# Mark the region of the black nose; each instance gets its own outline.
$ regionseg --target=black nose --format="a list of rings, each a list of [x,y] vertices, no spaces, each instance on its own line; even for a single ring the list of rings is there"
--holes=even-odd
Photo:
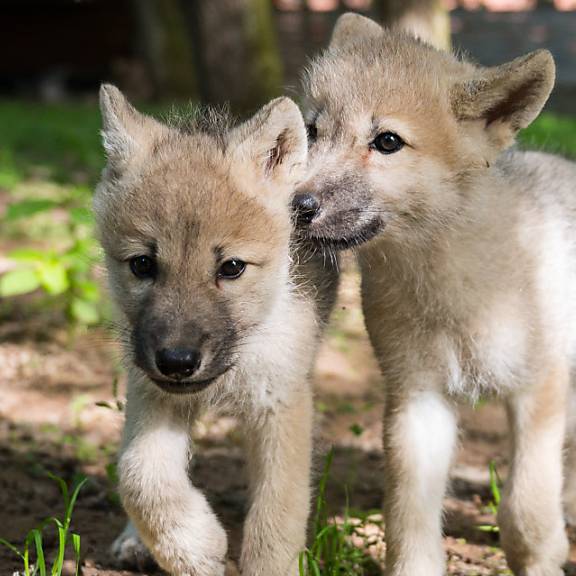
[[[320,206],[318,200],[312,194],[306,193],[295,194],[292,202],[292,206],[295,213],[296,220],[298,224],[310,224],[318,213]]]
[[[173,349],[162,349],[156,352],[156,364],[159,371],[165,376],[176,379],[183,379],[192,375],[198,368],[200,364],[201,358],[199,351],[190,349],[175,348]]]

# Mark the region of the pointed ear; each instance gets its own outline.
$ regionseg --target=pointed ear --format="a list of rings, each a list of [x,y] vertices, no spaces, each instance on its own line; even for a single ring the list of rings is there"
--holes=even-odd
[[[100,107],[103,125],[102,129],[103,145],[110,163],[116,165],[124,164],[136,153],[146,148],[147,143],[153,140],[153,135],[163,130],[163,125],[152,118],[138,112],[115,86],[105,84],[100,87]]]
[[[486,130],[493,143],[502,149],[510,145],[518,131],[526,127],[537,117],[547,100],[554,85],[555,67],[551,54],[545,50],[538,50],[501,66],[481,70],[476,77],[458,84],[452,89],[451,98],[452,109],[459,120],[475,120],[484,122]]]
[[[261,109],[256,115],[233,131],[229,141],[229,145],[239,161],[251,165],[259,178],[270,179],[279,183],[295,186],[303,177],[306,169],[307,151],[307,134],[301,113],[297,105],[287,97],[281,97],[272,101]]]
[[[346,13],[338,18],[331,37],[329,48],[342,48],[358,38],[376,37],[382,34],[382,27],[372,20],[368,18],[355,13]]]

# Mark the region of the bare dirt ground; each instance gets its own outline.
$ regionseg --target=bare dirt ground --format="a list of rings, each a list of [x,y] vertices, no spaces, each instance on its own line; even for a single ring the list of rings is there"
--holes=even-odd
[[[113,382],[119,372],[118,351],[110,336],[100,329],[73,338],[60,327],[29,321],[25,300],[0,326],[0,536],[19,544],[28,530],[48,516],[61,514],[63,504],[55,483],[45,476],[48,470],[70,481],[79,473],[90,477],[78,500],[72,526],[82,537],[83,576],[115,576],[145,573],[118,571],[111,565],[107,550],[125,522],[115,491],[110,465],[115,459],[122,422],[122,412],[95,404],[102,401],[114,404]],[[316,468],[320,472],[326,452],[333,446],[335,454],[328,490],[328,502],[334,515],[343,512],[348,494],[350,510],[366,513],[379,509],[382,493],[379,453],[381,433],[378,372],[370,350],[359,313],[356,275],[351,270],[345,274],[340,300],[314,373],[318,413]],[[452,474],[451,490],[446,502],[445,544],[449,559],[449,573],[461,576],[508,574],[496,533],[480,531],[478,525],[495,523],[487,507],[490,500],[488,465],[494,460],[499,471],[505,474],[507,445],[505,417],[501,407],[489,401],[475,408],[463,406],[461,443]],[[196,484],[204,488],[229,532],[232,559],[238,554],[246,497],[241,444],[233,416],[210,417],[197,426],[198,455],[191,470]],[[378,560],[383,556],[382,533],[378,515],[373,517],[374,523],[368,526],[368,542],[359,537],[355,540]],[[11,551],[0,548],[0,576],[10,575],[20,567]],[[576,539],[573,533],[572,559],[566,573],[576,575]],[[47,549],[53,549],[57,539],[47,540]],[[120,374],[119,385],[121,397],[124,381]]]

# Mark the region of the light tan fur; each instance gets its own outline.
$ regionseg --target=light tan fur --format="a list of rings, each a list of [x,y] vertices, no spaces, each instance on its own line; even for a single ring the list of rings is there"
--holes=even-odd
[[[165,125],[134,110],[114,87],[104,86],[101,91],[104,143],[109,160],[93,200],[101,241],[105,250],[111,288],[119,313],[129,377],[125,429],[118,470],[120,496],[132,523],[116,541],[112,551],[119,562],[140,562],[147,547],[161,567],[175,576],[214,576],[223,575],[228,541],[224,530],[203,494],[194,485],[187,468],[195,450],[190,437],[194,422],[205,409],[226,410],[239,418],[246,432],[251,501],[240,558],[243,576],[297,575],[298,552],[304,548],[310,496],[312,398],[308,379],[322,328],[334,299],[337,276],[330,264],[315,256],[303,259],[291,239],[290,198],[305,169],[306,137],[303,120],[295,104],[286,98],[275,100],[244,124],[231,128]],[[170,382],[153,362],[158,349],[175,346],[198,348],[203,356],[199,369],[183,381]],[[142,255],[155,259],[157,271],[153,278],[137,278],[131,271],[130,259]],[[235,280],[218,277],[219,263],[234,257],[248,263],[243,274]],[[165,391],[166,384],[183,390],[178,394]]]
[[[441,536],[441,506],[457,433],[454,405],[459,398],[475,399],[486,393],[497,393],[508,401],[513,445],[512,466],[499,516],[503,545],[511,568],[517,576],[560,576],[568,549],[562,514],[562,447],[565,427],[569,372],[573,371],[576,352],[576,165],[561,158],[533,152],[506,151],[519,131],[536,118],[552,89],[555,68],[549,52],[540,51],[495,68],[482,68],[437,50],[398,31],[385,30],[363,17],[348,14],[339,19],[329,49],[311,64],[305,83],[308,122],[318,133],[309,150],[309,176],[297,192],[312,194],[320,204],[314,220],[302,227],[302,234],[324,247],[358,246],[365,320],[385,381],[384,451],[387,576],[440,576],[445,570]],[[381,153],[375,146],[376,136],[385,132],[397,133],[406,144],[392,154]],[[568,472],[566,504],[572,514],[576,509],[576,469]]]

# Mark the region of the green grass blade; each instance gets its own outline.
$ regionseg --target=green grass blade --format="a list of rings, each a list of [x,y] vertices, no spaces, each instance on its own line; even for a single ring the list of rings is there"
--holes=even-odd
[[[495,462],[491,461],[489,465],[490,481],[490,486],[494,502],[497,508],[500,505],[501,497],[499,476],[497,472]]]
[[[79,576],[80,560],[80,549],[81,539],[79,534],[73,533],[71,536],[76,561],[75,576]]]
[[[51,576],[61,576],[64,560],[66,541],[67,532],[65,528],[58,526],[58,547],[57,556],[52,567]]]
[[[48,477],[55,481],[58,484],[64,500],[66,510],[68,508],[69,500],[68,488],[66,482],[62,478],[55,475],[49,472],[47,472]]]
[[[16,554],[17,555],[23,560],[24,559],[24,555],[17,547],[6,540],[1,538],[0,539],[0,545],[2,545],[6,547]]]
[[[42,532],[38,529],[34,529],[29,532],[27,537],[27,541],[34,541],[36,551],[36,555],[35,572],[39,570],[41,576],[46,576],[46,566],[43,548],[42,537]]]
[[[299,559],[298,563],[299,569],[299,576],[307,576],[306,574],[304,561],[306,553],[306,551],[302,551],[299,555]]]
[[[314,558],[312,558],[312,560],[311,564],[313,576],[322,576],[318,564]]]
[[[65,526],[67,527],[69,526],[73,510],[79,493],[81,489],[88,480],[86,477],[81,477],[74,487],[70,499],[67,504],[66,510],[65,521]]]
[[[485,525],[481,525],[477,526],[477,530],[484,532],[495,533],[499,532],[499,528],[496,526],[487,524]]]
[[[24,564],[25,576],[32,576],[31,571],[30,573],[29,556],[29,541],[27,537],[24,546],[23,562]]]
[[[52,523],[55,524],[55,525],[57,529],[62,528],[64,527],[61,521],[57,518],[53,517],[49,517],[42,521],[39,528],[40,530],[44,530],[48,525]]]
[[[326,459],[322,475],[320,480],[316,505],[316,511],[314,523],[314,533],[317,533],[326,522],[326,498],[325,500],[326,487],[330,472],[334,455],[334,451],[332,448],[328,453]]]

